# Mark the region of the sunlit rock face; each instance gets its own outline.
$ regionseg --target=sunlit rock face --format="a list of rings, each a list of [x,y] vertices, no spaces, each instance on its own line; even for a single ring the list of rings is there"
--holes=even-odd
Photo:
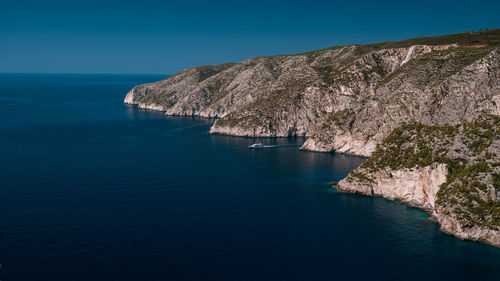
[[[425,210],[441,225],[441,230],[460,238],[483,242],[500,247],[500,117],[496,115],[479,116],[476,120],[455,125],[428,126],[420,123],[404,125],[396,129],[378,145],[372,155],[357,168],[349,173],[347,178],[339,182],[335,188],[342,191],[382,197]]]
[[[491,220],[492,215],[500,218],[498,188],[495,178],[499,168],[489,160],[498,158],[498,139],[493,139],[478,152],[469,147],[472,143],[482,141],[476,131],[469,134],[465,125],[487,116],[498,116],[500,112],[500,47],[490,42],[500,42],[500,29],[492,30],[369,45],[340,46],[301,54],[254,58],[238,63],[194,67],[180,72],[162,81],[136,86],[126,96],[124,102],[141,108],[162,111],[169,115],[199,116],[217,118],[209,133],[240,136],[271,137],[307,136],[302,149],[323,152],[338,152],[370,157],[368,163],[380,160],[376,151],[386,138],[406,124],[419,124],[427,128],[460,126],[458,135],[462,141],[451,140],[445,145],[439,141],[439,135],[426,140],[433,162],[401,167],[387,167],[377,170],[359,170],[369,181],[350,176],[338,185],[338,189],[383,197],[424,209],[433,215],[445,231],[463,239],[470,239],[498,246],[500,237],[496,220]],[[450,165],[458,164],[457,159],[466,159],[471,166],[486,160],[489,170],[484,174],[473,175],[474,180],[487,187],[486,193],[471,179],[458,180],[455,185],[474,184],[470,189],[475,206],[466,204],[466,194],[446,194],[454,185],[446,184],[450,179]],[[498,135],[498,123],[490,120],[480,121],[493,127],[493,133]],[[418,145],[412,140],[404,140],[408,147]],[[482,209],[484,201],[494,207]],[[415,156],[422,157],[422,151],[414,150]],[[481,210],[486,213],[478,214],[471,210]]]
[[[242,136],[268,137],[273,136],[309,136],[302,149],[318,151],[334,151],[367,156],[374,150],[377,143],[395,128],[404,123],[419,122],[426,124],[455,124],[474,119],[477,115],[486,113],[497,114],[500,110],[500,76],[499,49],[490,47],[476,48],[464,48],[455,43],[435,46],[415,45],[402,48],[379,49],[365,46],[345,46],[303,54],[249,59],[240,63],[196,67],[182,71],[162,81],[136,86],[126,96],[125,103],[136,104],[141,108],[163,111],[168,115],[181,115],[211,117],[219,118],[209,132]]]

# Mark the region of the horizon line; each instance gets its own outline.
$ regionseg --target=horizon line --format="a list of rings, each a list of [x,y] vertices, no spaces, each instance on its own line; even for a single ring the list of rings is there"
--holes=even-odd
[[[0,72],[0,75],[11,74],[25,74],[30,75],[28,74],[43,75],[159,75],[157,76],[163,75],[167,75],[171,76],[173,74],[169,73],[115,73],[97,72],[93,73],[89,72]]]

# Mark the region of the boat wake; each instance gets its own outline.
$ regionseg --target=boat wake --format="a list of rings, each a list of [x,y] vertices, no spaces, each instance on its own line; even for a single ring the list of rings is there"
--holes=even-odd
[[[259,149],[268,148],[285,147],[298,147],[301,145],[295,144],[282,144],[268,145],[264,145],[261,143],[255,143],[249,146],[248,147],[252,149]]]

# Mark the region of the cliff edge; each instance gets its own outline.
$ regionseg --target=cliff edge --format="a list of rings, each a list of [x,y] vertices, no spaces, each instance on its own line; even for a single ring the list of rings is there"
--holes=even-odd
[[[184,70],[162,81],[136,86],[126,96],[124,102],[142,108],[162,111],[169,115],[217,117],[209,133],[241,136],[268,137],[306,136],[307,140],[301,149],[324,152],[340,152],[370,157],[335,188],[340,190],[380,196],[426,210],[440,223],[442,230],[460,237],[500,246],[499,221],[500,215],[498,177],[499,168],[498,119],[500,112],[500,29],[489,30],[366,45],[339,46],[300,54],[252,58],[239,63],[230,63],[213,66],[200,66]]]
[[[429,126],[418,124],[404,125],[396,129],[378,145],[373,154],[356,169],[350,172],[347,178],[339,182],[335,188],[341,191],[353,192],[382,197],[426,210],[441,226],[441,230],[460,238],[483,242],[500,248],[500,116],[483,116],[476,120],[453,126]]]
[[[209,132],[240,136],[269,137],[304,136],[309,137],[302,149],[326,152],[334,151],[365,156],[369,156],[379,142],[394,129],[404,123],[418,122],[428,125],[456,124],[473,120],[476,116],[486,114],[500,114],[500,29],[367,45],[354,45],[334,47],[302,54],[252,58],[239,63],[195,67],[180,72],[162,81],[136,86],[126,96],[125,103],[137,105],[141,108],[163,111],[168,115],[218,117]]]

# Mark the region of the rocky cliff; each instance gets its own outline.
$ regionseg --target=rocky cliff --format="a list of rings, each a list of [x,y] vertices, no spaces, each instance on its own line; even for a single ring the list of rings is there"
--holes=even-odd
[[[353,192],[383,197],[426,210],[441,224],[441,229],[460,238],[484,242],[500,248],[500,117],[491,115],[481,117],[474,121],[452,126],[427,126],[420,123],[401,126],[395,130],[379,144],[371,156],[356,169],[350,172],[348,177],[340,182],[336,188],[342,191]]]
[[[500,115],[500,29],[365,45],[340,46],[301,54],[254,58],[238,63],[195,67],[180,72],[162,81],[136,86],[126,96],[125,103],[134,104],[141,108],[163,111],[168,115],[180,115],[217,117],[209,133],[242,136],[269,137],[306,136],[307,140],[301,149],[325,152],[341,152],[371,157],[366,163],[372,163],[380,151],[380,144],[391,134],[410,123],[433,128],[464,126],[480,117]],[[439,220],[444,230],[462,238],[478,240],[498,246],[498,231],[489,220],[482,220],[479,225],[470,226],[454,214],[453,204],[463,204],[457,198],[443,199],[439,195],[453,175],[449,166],[457,164],[454,150],[463,148],[443,146],[452,162],[438,161],[366,171],[360,168],[339,185],[339,189],[381,196],[427,210]],[[488,181],[478,181],[487,186],[488,194],[478,193],[484,202],[498,202],[497,188]],[[471,156],[464,149],[459,159],[466,159],[470,165],[491,154]],[[494,140],[488,149],[496,155],[499,147]],[[485,177],[489,179],[498,168],[489,162],[491,170]],[[488,221],[489,229],[482,226],[483,221]],[[354,175],[367,176],[364,181]],[[435,137],[428,141],[439,141]],[[415,152],[418,157],[425,156]]]
[[[334,151],[369,156],[377,144],[395,128],[404,123],[419,122],[430,125],[453,124],[471,120],[479,114],[500,114],[500,30],[495,30],[367,45],[340,46],[302,54],[254,58],[235,64],[195,67],[180,72],[165,80],[135,87],[126,95],[125,102],[144,108],[164,111],[168,115],[192,115],[218,118],[209,132],[243,136],[275,137],[280,136],[305,136],[309,137],[302,149],[327,152]]]

